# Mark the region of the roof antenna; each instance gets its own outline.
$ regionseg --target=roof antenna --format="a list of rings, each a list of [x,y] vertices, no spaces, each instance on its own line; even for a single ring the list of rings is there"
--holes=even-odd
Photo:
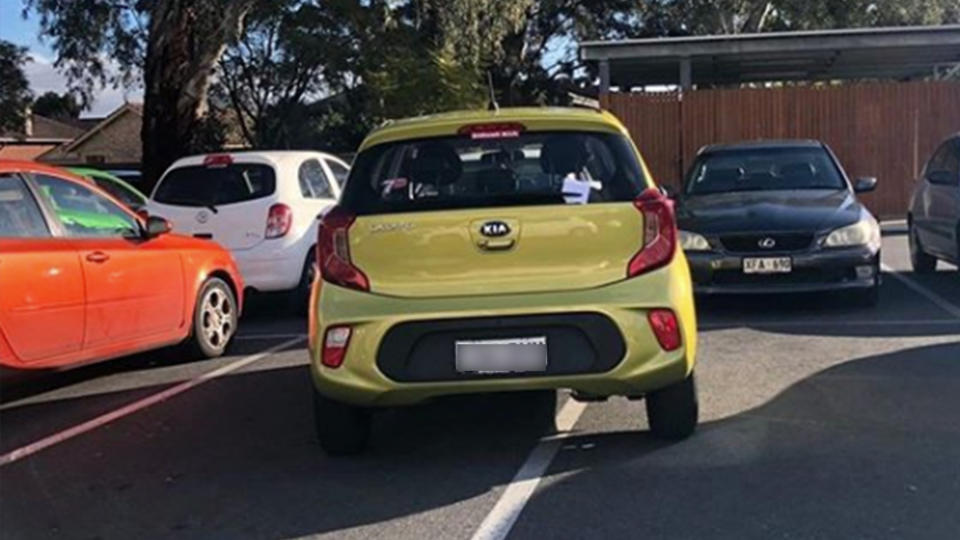
[[[488,70],[487,74],[488,76],[489,99],[488,108],[489,111],[494,111],[499,114],[500,107],[496,100],[495,92],[492,79],[492,72]]]

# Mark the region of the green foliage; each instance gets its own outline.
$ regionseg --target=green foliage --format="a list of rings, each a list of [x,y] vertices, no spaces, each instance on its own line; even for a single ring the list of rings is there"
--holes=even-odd
[[[0,133],[7,131],[22,132],[25,124],[25,113],[32,100],[29,84],[23,72],[23,66],[29,59],[25,49],[6,41],[0,40]]]
[[[34,113],[45,117],[63,120],[70,120],[79,118],[82,108],[74,96],[74,95],[68,92],[61,95],[51,91],[49,91],[38,97],[34,102],[32,109]]]
[[[57,65],[64,68],[84,103],[97,84],[146,85],[144,159],[165,162],[179,154],[217,144],[217,129],[234,129],[252,146],[283,148],[322,147],[349,152],[370,128],[386,119],[455,109],[485,107],[488,98],[487,79],[490,75],[500,105],[567,104],[569,90],[591,88],[597,74],[579,59],[575,45],[584,40],[914,24],[939,24],[960,21],[960,0],[297,0],[25,0],[26,6],[39,14],[42,30],[58,54]],[[231,114],[206,114],[208,92],[214,108],[227,108]]]
[[[155,0],[25,0],[25,10],[32,10],[39,15],[41,31],[45,39],[50,42],[57,54],[54,66],[64,70],[82,105],[88,105],[96,88],[106,84],[130,87],[138,84],[145,59],[150,9]]]

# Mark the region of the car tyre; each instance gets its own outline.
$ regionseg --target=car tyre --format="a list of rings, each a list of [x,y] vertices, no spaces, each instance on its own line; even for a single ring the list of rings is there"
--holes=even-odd
[[[226,350],[236,332],[238,324],[238,310],[236,298],[230,286],[220,278],[213,277],[206,280],[198,293],[194,310],[191,334],[186,343],[187,348],[193,355],[208,358],[220,357]]]
[[[908,237],[911,265],[915,273],[930,273],[936,270],[937,259],[924,251],[918,235],[914,225],[911,220],[908,229]]]
[[[334,400],[322,395],[314,389],[313,393],[314,401],[315,427],[319,443],[324,452],[331,456],[347,456],[361,454],[367,447],[371,430],[371,414],[369,409],[350,405]]]
[[[659,438],[674,441],[682,440],[688,437],[695,431],[698,420],[698,404],[694,374],[692,372],[688,377],[677,383],[647,394],[645,401],[649,425],[653,435]]]
[[[316,272],[316,256],[315,249],[311,249],[307,257],[302,271],[300,280],[296,288],[289,293],[289,302],[291,310],[298,315],[305,316],[308,314],[311,290],[312,285]]]

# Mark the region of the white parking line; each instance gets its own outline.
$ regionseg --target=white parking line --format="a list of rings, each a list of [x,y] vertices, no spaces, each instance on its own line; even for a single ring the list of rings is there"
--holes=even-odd
[[[950,302],[915,280],[897,272],[887,265],[883,263],[882,270],[895,279],[896,279],[923,296],[956,318],[960,319],[960,307]]]
[[[541,440],[529,455],[493,508],[473,535],[473,540],[502,540],[507,536],[525,506],[533,494],[560,446],[563,439],[571,436],[573,428],[586,407],[586,403],[578,402],[570,398],[557,414],[556,421],[557,435]]]
[[[245,357],[214,370],[205,373],[193,379],[181,383],[155,394],[151,395],[112,411],[29,444],[13,450],[0,456],[0,466],[4,466],[34,454],[121,418],[171,398],[212,380],[242,368],[260,360],[280,350],[297,344],[305,338],[298,337],[269,348],[259,353]]]

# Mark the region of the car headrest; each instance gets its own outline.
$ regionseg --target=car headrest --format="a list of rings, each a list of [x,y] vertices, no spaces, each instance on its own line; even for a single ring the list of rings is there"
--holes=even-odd
[[[457,182],[462,174],[462,162],[459,156],[453,148],[447,144],[439,142],[432,142],[419,145],[416,158],[411,163],[411,176],[415,182],[426,184],[447,185]]]
[[[587,150],[581,138],[574,135],[556,135],[545,139],[540,154],[540,162],[543,173],[552,174],[564,175],[581,172],[586,164],[588,157]]]
[[[780,167],[780,175],[784,177],[805,179],[814,177],[816,173],[812,164],[807,162],[796,162],[787,164]]]
[[[481,156],[480,162],[485,165],[495,165],[508,164],[515,160],[516,160],[516,153],[505,150],[485,153]],[[522,157],[522,152],[520,152],[520,153]]]
[[[743,168],[730,168],[728,169],[709,169],[703,178],[702,183],[707,184],[733,184],[742,178],[744,174]]]

